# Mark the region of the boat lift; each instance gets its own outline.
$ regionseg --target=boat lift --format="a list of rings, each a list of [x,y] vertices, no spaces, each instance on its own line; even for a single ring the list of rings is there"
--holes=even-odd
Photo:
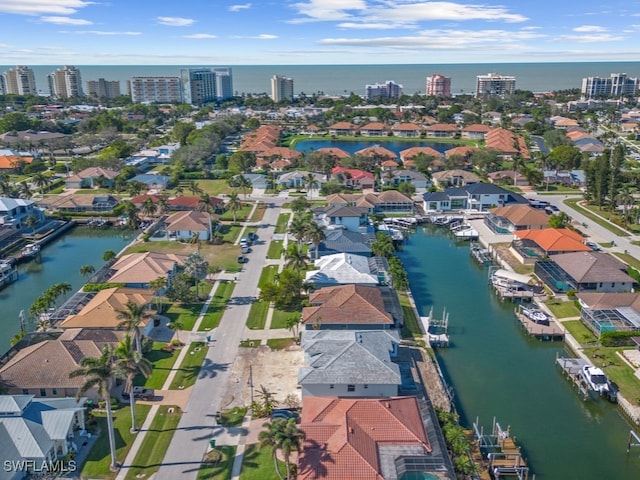
[[[479,421],[477,417],[473,425],[474,434],[478,442],[481,452],[486,455],[489,470],[494,478],[497,479],[508,477],[520,480],[527,480],[529,477],[529,468],[521,453],[521,447],[515,443],[515,437],[511,437],[510,427],[503,429],[494,417],[490,435],[484,432],[484,427],[479,426]]]

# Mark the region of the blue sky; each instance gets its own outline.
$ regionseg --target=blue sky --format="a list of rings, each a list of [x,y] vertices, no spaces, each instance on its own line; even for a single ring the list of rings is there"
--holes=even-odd
[[[297,0],[236,2],[224,0],[169,1],[165,0],[0,0],[0,56],[5,64],[49,65],[56,64],[158,65],[215,64],[222,65],[281,64],[480,63],[570,61],[640,61],[640,0],[602,2],[593,0],[445,1],[387,0]]]

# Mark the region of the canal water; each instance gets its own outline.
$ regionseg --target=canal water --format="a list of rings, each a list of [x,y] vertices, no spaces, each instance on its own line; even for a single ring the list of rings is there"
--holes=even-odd
[[[110,250],[118,252],[131,241],[131,233],[114,229],[99,230],[82,227],[76,227],[42,248],[39,259],[18,265],[19,277],[17,281],[0,290],[0,353],[4,353],[10,346],[10,339],[20,331],[19,316],[20,311],[24,310],[26,317],[34,300],[55,283],[64,282],[70,283],[74,292],[81,288],[86,281],[79,273],[80,266],[91,265],[97,270],[105,263],[102,259],[105,251]],[[32,330],[35,326],[31,323],[27,323],[27,329]]]
[[[440,317],[445,306],[449,314],[450,348],[437,350],[438,361],[448,382],[455,390],[454,400],[463,425],[470,428],[477,416],[489,431],[494,415],[504,428],[510,425],[512,434],[523,447],[523,451],[537,480],[573,479],[588,480],[640,479],[640,449],[625,453],[630,426],[614,406],[603,401],[582,401],[555,366],[555,355],[563,351],[561,342],[542,342],[525,336],[513,316],[514,303],[499,301],[488,286],[487,269],[477,265],[470,256],[468,244],[455,243],[447,230],[424,226],[411,236],[400,255],[407,270],[417,307],[421,315],[428,315],[430,308],[434,306],[434,316]]]
[[[430,147],[442,153],[459,145],[448,143],[439,143],[431,141],[414,141],[410,142],[394,141],[388,140],[388,137],[375,138],[367,141],[340,141],[318,140],[303,140],[296,143],[295,148],[298,151],[308,153],[323,148],[339,148],[352,155],[358,151],[363,149],[372,147],[376,144],[389,150],[399,155],[399,152],[413,147]]]

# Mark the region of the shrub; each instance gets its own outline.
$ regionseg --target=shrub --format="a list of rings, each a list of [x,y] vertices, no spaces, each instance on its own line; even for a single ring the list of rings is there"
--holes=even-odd
[[[602,346],[607,347],[632,346],[633,342],[631,341],[631,337],[635,337],[640,336],[640,332],[636,331],[619,331],[615,332],[603,332],[600,337],[600,339]]]
[[[88,283],[83,287],[83,291],[88,292],[97,292],[105,289],[114,288],[123,288],[127,285],[124,283]]]

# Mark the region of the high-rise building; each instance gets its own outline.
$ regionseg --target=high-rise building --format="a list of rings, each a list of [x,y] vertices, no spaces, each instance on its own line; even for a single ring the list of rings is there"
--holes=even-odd
[[[192,104],[201,104],[229,98],[233,96],[233,92],[231,72],[231,68],[215,67],[216,68],[182,69],[181,71],[182,93],[184,102]]]
[[[2,75],[4,86],[4,94],[30,95],[37,95],[35,78],[33,70],[25,66],[17,66],[4,72]]]
[[[216,75],[216,95],[218,100],[223,100],[233,98],[234,94],[232,76],[232,69],[228,67],[215,67],[212,69]]]
[[[476,97],[491,95],[495,95],[502,96],[514,94],[516,81],[515,76],[506,76],[496,73],[490,73],[486,75],[478,75],[476,83]]]
[[[451,97],[451,78],[446,76],[442,74],[434,74],[426,78],[425,96],[447,97]]]
[[[589,98],[602,96],[607,97],[612,97],[628,95],[636,95],[640,89],[640,79],[632,77],[628,77],[626,73],[611,73],[609,78],[597,77],[591,77],[583,78],[581,92],[584,97]]]
[[[100,98],[110,99],[119,97],[121,94],[120,85],[120,81],[110,81],[100,78],[101,79],[87,81],[87,94],[90,96]]]
[[[48,79],[50,95],[57,98],[80,97],[83,95],[80,72],[76,67],[70,66],[64,66],[48,75]]]
[[[130,82],[130,89],[133,103],[181,103],[183,100],[180,77],[133,77]]]
[[[273,101],[277,103],[283,100],[287,100],[292,101],[294,88],[293,83],[293,79],[289,77],[274,75],[271,79],[271,97]]]
[[[393,81],[387,81],[382,84],[378,83],[370,85],[365,85],[365,98],[368,100],[372,100],[376,98],[398,98],[402,95],[403,91],[403,87],[401,84],[397,84]]]

